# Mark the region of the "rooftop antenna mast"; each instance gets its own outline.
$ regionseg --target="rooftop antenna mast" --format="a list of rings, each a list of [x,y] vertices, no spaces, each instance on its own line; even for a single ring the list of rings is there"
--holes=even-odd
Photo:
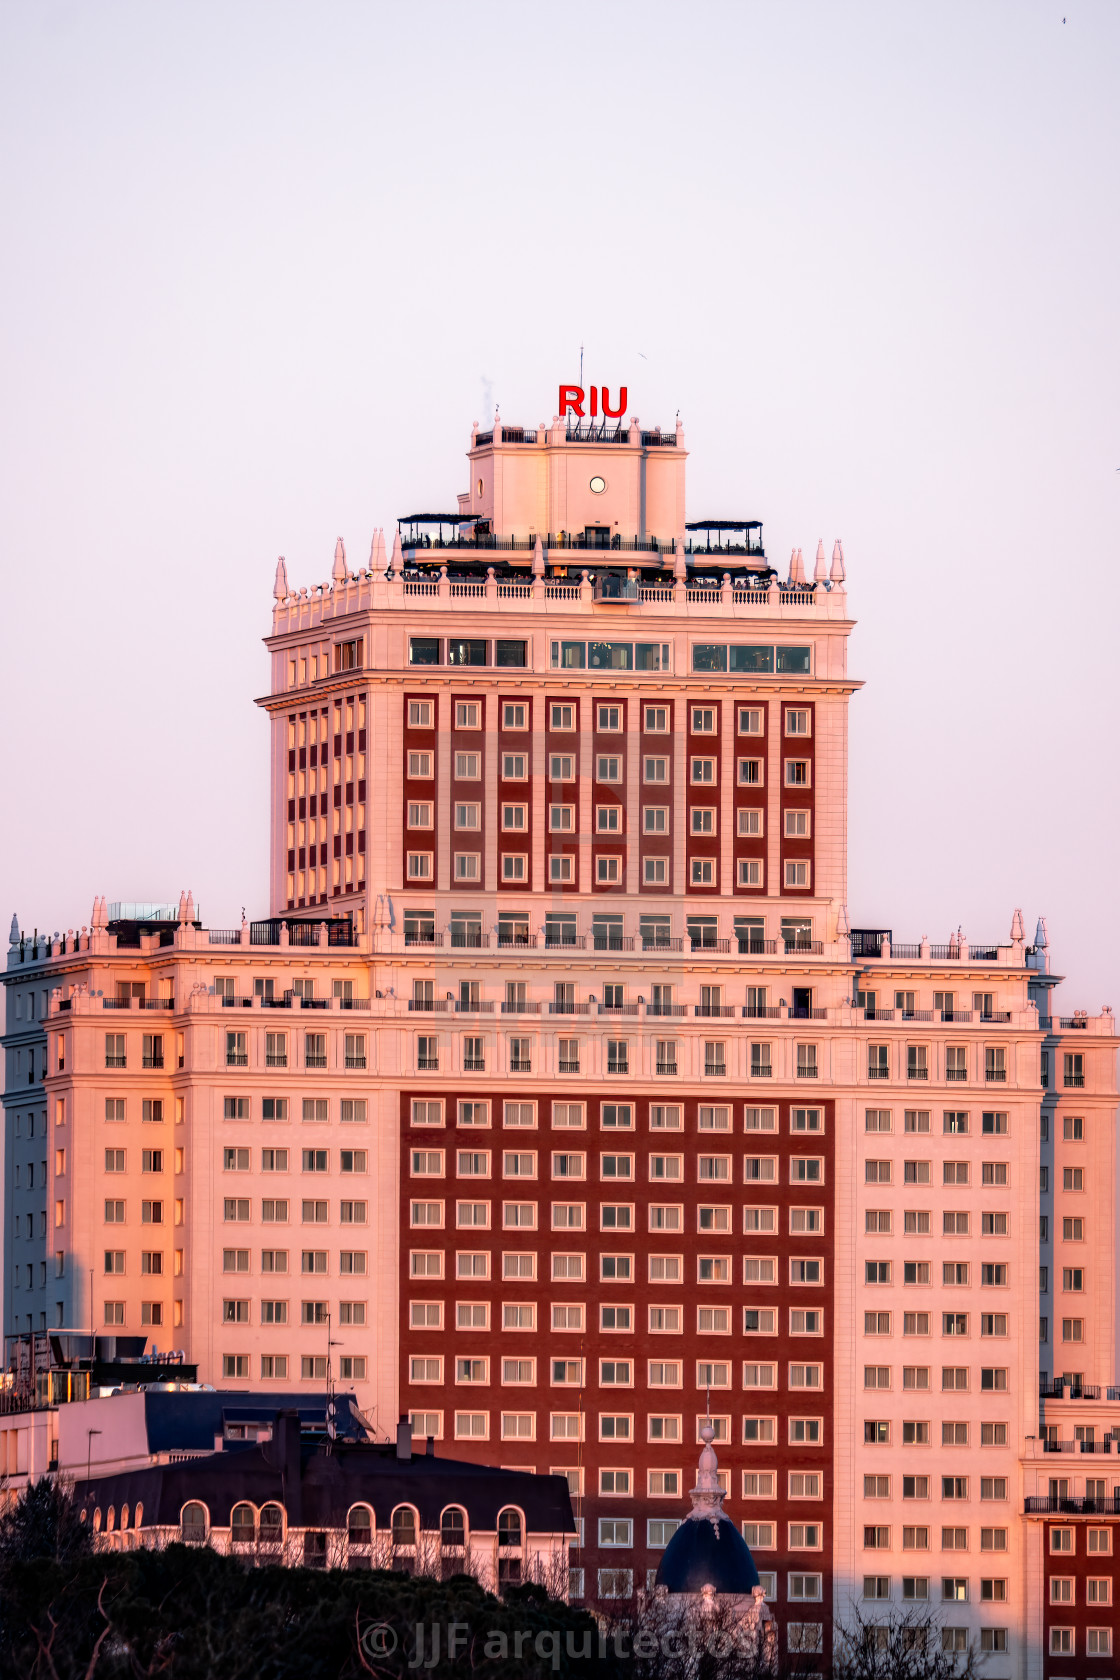
[[[581,341],[580,350],[580,374],[579,381],[581,387],[583,383],[583,372],[584,346]]]

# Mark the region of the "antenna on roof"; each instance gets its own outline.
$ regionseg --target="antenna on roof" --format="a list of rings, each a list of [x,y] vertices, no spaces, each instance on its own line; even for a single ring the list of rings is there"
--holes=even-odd
[[[583,372],[584,346],[581,341],[580,350],[580,375],[579,382],[582,387],[583,381]]]

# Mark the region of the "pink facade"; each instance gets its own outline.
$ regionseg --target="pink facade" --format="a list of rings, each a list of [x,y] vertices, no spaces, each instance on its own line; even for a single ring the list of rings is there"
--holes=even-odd
[[[848,924],[846,865],[848,603],[841,546],[773,576],[753,523],[685,520],[685,435],[624,425],[506,427],[471,436],[468,487],[454,513],[414,516],[354,574],[339,543],[331,582],[294,593],[278,567],[272,629],[271,921],[207,930],[184,897],[172,921],[106,916],[46,947],[15,939],[7,972],[6,1331],[94,1324],[182,1348],[209,1382],[323,1382],[327,1360],[386,1432],[404,1411],[449,1454],[568,1473],[583,1522],[572,1591],[603,1600],[645,1584],[679,1515],[704,1413],[716,1419],[727,1513],[744,1526],[780,1623],[821,1632],[857,1597],[865,1614],[926,1604],[989,1653],[988,1675],[1094,1673],[1112,1601],[1058,1624],[1049,1615],[1048,1500],[1081,1502],[1070,1527],[1112,1508],[1115,1327],[1115,1045],[1112,1016],[1059,1018],[1045,943],[1004,906],[999,941],[904,944]],[[1035,1661],[1053,1626],[1075,1630],[1058,1667]]]

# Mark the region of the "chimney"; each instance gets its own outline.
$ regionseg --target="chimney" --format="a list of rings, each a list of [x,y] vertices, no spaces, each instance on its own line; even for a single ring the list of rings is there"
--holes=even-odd
[[[287,1512],[289,1525],[297,1527],[302,1526],[301,1443],[301,1419],[297,1409],[282,1409],[277,1412],[273,1426],[272,1449],[265,1462],[271,1462],[280,1473],[282,1481],[282,1501]]]
[[[410,1418],[402,1415],[397,1427],[396,1448],[396,1456],[399,1461],[410,1461],[412,1457],[412,1428]]]

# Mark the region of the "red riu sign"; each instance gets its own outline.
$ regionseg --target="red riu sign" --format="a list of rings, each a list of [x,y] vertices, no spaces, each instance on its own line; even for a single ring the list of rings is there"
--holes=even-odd
[[[609,387],[604,386],[600,388],[593,385],[589,389],[589,416],[596,417],[601,411],[604,417],[619,418],[624,414],[627,405],[628,393],[627,386],[620,387],[617,407],[611,405]],[[579,417],[585,417],[585,403],[588,399],[588,394],[583,387],[576,385],[559,385],[559,416],[564,417],[569,411]]]

